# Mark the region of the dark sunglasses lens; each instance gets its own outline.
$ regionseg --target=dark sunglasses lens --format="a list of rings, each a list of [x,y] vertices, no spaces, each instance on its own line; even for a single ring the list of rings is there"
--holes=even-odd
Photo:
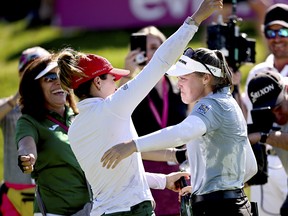
[[[267,29],[265,32],[266,39],[267,38],[269,39],[276,38],[277,33],[279,37],[287,38],[288,36],[288,29],[282,28],[283,29],[275,30]]]
[[[273,30],[269,30],[271,29],[267,30],[266,29],[265,34],[266,38],[270,38],[268,39],[272,38],[275,38],[276,36],[276,32]]]
[[[59,78],[57,73],[49,73],[45,75],[44,76],[44,81],[47,82],[52,82],[58,79]]]

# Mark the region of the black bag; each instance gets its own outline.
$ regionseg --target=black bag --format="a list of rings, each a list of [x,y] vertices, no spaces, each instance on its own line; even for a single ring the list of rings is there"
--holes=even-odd
[[[257,163],[258,168],[258,172],[249,180],[247,182],[248,185],[262,185],[267,183],[268,179],[268,164],[266,148],[265,144],[259,143],[255,143],[257,144],[253,144],[252,147]]]

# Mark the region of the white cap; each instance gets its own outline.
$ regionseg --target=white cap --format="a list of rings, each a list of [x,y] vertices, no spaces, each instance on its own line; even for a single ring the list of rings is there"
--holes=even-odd
[[[209,68],[209,70],[201,63],[190,58],[188,56],[182,55],[179,59],[177,63],[172,66],[166,73],[171,76],[180,76],[188,74],[195,72],[198,72],[212,74],[208,71],[210,70],[213,74],[214,76],[219,77],[223,77],[222,73],[220,68],[215,67],[208,64],[204,64]]]
[[[58,66],[57,62],[53,61],[49,63],[46,68],[39,73],[36,77],[35,80],[36,80],[42,77],[50,71]]]

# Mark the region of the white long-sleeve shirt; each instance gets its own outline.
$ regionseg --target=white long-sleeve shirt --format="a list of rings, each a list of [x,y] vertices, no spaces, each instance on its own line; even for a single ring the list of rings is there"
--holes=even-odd
[[[101,215],[104,213],[108,213],[124,211],[129,211],[130,207],[147,200],[153,200],[145,175],[140,153],[136,153],[125,159],[114,169],[109,169],[103,168],[100,160],[105,151],[114,145],[138,137],[131,119],[131,114],[136,107],[155,85],[170,67],[174,64],[198,29],[198,27],[184,23],[179,29],[160,46],[147,66],[135,78],[124,85],[113,94],[105,99],[101,98],[90,98],[79,102],[78,106],[80,114],[76,117],[69,130],[68,134],[72,149],[84,172],[93,190],[94,202],[91,215]]]

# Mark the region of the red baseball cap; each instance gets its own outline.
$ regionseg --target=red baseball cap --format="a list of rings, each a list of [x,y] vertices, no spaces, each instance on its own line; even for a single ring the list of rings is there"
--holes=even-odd
[[[94,78],[94,77],[99,76],[105,74],[111,74],[115,76],[115,81],[119,80],[121,77],[126,76],[131,72],[128,70],[113,68],[112,64],[105,58],[102,57],[97,55],[92,54],[88,54],[88,55],[81,57],[79,61],[78,66],[86,75],[85,77],[75,77],[72,81],[71,85],[72,89],[75,89],[79,87],[79,85]]]

